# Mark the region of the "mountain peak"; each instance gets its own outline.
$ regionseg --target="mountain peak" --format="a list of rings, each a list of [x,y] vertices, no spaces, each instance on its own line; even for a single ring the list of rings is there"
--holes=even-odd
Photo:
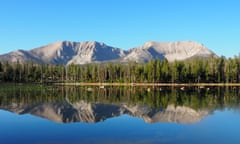
[[[186,45],[191,46],[195,45],[202,46],[204,45],[197,42],[189,40],[187,41],[180,41],[168,42],[164,42],[150,41],[146,42],[143,46],[144,48],[155,47],[159,45],[172,45],[170,44],[175,45]]]
[[[143,46],[143,48],[148,48],[153,46],[156,45],[157,42],[155,41],[150,41],[146,42]]]
[[[62,45],[66,46],[80,44],[78,45],[82,45],[86,47],[91,47],[104,46],[105,44],[100,42],[94,41],[85,41],[81,42],[69,41],[59,41],[55,42],[48,45],[53,45],[58,46]]]
[[[180,60],[184,60],[196,57],[208,57],[215,54],[212,52],[202,44],[198,43],[194,41],[185,41],[167,42],[162,42],[148,41],[150,42],[146,42],[142,47],[142,49],[146,49],[147,50],[151,49],[157,52],[157,53],[161,53],[167,60],[171,62],[171,61]]]
[[[85,41],[83,42],[79,42],[82,44],[94,47],[99,46],[105,45],[106,44],[95,41]]]

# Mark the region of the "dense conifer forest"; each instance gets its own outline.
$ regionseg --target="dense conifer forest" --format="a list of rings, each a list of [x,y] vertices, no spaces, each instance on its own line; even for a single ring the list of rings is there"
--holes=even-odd
[[[32,62],[21,64],[18,62],[14,64],[11,64],[7,62],[0,62],[0,82],[32,83],[61,82],[82,82],[105,83],[240,83],[240,56],[235,56],[237,57],[231,58],[220,57],[218,58],[214,57],[206,59],[194,59],[186,61],[177,61],[170,63],[166,60],[152,60],[147,63],[138,63],[130,62],[126,64],[109,63],[103,64],[98,64],[76,65],[72,64],[67,66],[63,65],[35,64]]]

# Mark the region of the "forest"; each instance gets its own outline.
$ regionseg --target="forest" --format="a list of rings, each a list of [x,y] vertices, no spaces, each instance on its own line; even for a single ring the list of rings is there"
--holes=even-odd
[[[21,63],[17,62],[13,64],[8,62],[0,62],[0,82],[25,83],[40,83],[63,82],[80,82],[103,83],[240,83],[240,56],[236,56],[233,58],[227,58],[223,57],[215,57],[203,59],[193,59],[185,61],[176,61],[171,63],[166,60],[152,60],[147,63],[142,63],[130,62],[126,64],[112,63],[96,64],[77,65],[71,64],[66,66],[64,65],[36,64],[32,62],[25,63]]]

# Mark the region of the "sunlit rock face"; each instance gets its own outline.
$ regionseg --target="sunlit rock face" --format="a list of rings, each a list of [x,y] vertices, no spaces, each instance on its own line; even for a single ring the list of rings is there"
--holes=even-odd
[[[202,44],[196,42],[190,41],[168,42],[157,42],[151,41],[146,43],[142,46],[125,50],[128,48],[122,48],[122,49],[111,46],[106,45],[106,44],[94,41],[78,42],[64,41],[60,41],[54,43],[27,51],[25,50],[20,50],[6,54],[0,55],[0,61],[7,61],[13,63],[19,62],[21,63],[28,62],[33,61],[31,62],[42,64],[42,63],[51,64],[62,64],[66,65],[71,64],[81,64],[111,62],[121,63],[125,63],[130,61],[137,62],[147,62],[152,59],[166,59],[170,62],[177,60],[185,60],[195,58],[205,58],[213,56],[217,56]]]
[[[198,42],[188,41],[170,42],[155,42],[151,41],[144,44],[144,45],[140,48],[145,49],[152,53],[152,55],[155,55],[162,54],[164,58],[171,62],[175,60],[184,60],[192,58],[203,57],[208,57],[216,55],[202,44],[196,43]]]

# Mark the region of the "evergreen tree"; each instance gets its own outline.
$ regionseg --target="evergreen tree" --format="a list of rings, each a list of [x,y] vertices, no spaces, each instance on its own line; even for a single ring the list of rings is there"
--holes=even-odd
[[[56,82],[61,81],[84,82],[123,82],[128,83],[137,82],[142,83],[146,82],[153,83],[170,83],[168,82],[177,83],[221,83],[225,82],[236,83],[240,82],[240,56],[232,58],[226,59],[228,58],[222,57],[218,58],[214,57],[207,59],[196,59],[185,61],[177,61],[169,63],[166,59],[162,60],[151,60],[147,63],[138,63],[130,62],[126,64],[116,64],[112,63],[102,64],[98,64],[76,65],[72,64],[67,66],[61,65],[40,64],[35,64],[31,61],[28,63],[20,64],[18,61],[14,64],[6,62],[0,62],[0,81],[3,82]]]

